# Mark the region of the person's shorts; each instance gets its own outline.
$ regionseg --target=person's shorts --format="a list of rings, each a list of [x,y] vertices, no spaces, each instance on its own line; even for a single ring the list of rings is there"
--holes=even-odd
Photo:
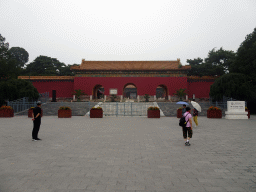
[[[192,131],[191,127],[183,127],[183,138],[186,139],[187,137],[192,138],[193,131]]]

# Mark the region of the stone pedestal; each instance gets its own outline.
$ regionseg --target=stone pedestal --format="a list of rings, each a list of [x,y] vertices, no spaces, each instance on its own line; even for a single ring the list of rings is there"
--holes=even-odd
[[[140,102],[139,95],[137,95],[137,101]]]
[[[73,101],[75,101],[75,95],[73,95]]]
[[[120,97],[120,101],[121,103],[123,99],[123,95],[121,95]]]
[[[245,110],[245,101],[227,101],[227,107],[228,111],[225,112],[226,116],[224,117],[227,119],[248,119],[247,113],[248,114]]]
[[[168,96],[168,100],[171,100],[171,96],[169,94]]]
[[[154,95],[154,101],[156,101],[156,95]]]
[[[92,100],[92,95],[90,95],[90,100]]]

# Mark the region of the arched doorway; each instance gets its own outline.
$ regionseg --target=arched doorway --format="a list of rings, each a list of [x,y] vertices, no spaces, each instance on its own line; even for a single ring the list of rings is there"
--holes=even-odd
[[[129,83],[125,85],[123,89],[123,97],[125,98],[136,99],[137,97],[137,89],[135,85],[131,83]]]
[[[168,100],[168,91],[166,86],[164,85],[159,85],[156,89],[156,98],[158,99],[162,98],[166,100]]]
[[[93,99],[99,99],[104,98],[104,87],[101,85],[95,85],[95,87],[93,89]]]

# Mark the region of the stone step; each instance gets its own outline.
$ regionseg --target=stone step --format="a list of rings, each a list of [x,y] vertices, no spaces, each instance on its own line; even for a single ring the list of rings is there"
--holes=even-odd
[[[51,102],[43,104],[42,104],[41,108],[43,109],[43,116],[58,116],[58,111],[59,107],[64,106],[70,107],[72,111],[72,116],[83,116],[93,107],[98,103],[95,102]],[[28,110],[25,110],[14,115],[26,115],[28,114]]]
[[[42,104],[43,114],[45,116],[57,116],[59,107],[64,106],[70,107],[72,110],[72,115],[75,116],[80,116],[89,115],[89,111],[91,107],[97,106],[101,106],[107,115],[108,114],[112,114],[114,115],[116,111],[116,102],[109,102],[105,103],[99,102],[101,103],[93,102],[47,102],[49,103]],[[132,102],[133,111],[138,111],[133,113],[134,116],[146,116],[147,114],[147,108],[151,106],[156,106],[160,108],[160,115],[170,117],[177,116],[177,109],[182,106],[175,103],[163,102]],[[125,105],[126,115],[127,115],[132,112],[130,107],[127,107],[132,103],[122,102],[117,102],[118,103],[118,107],[120,112],[124,110],[124,103]],[[199,116],[207,116],[207,110],[211,105],[208,103],[199,103],[202,108],[202,112],[199,112]],[[15,115],[26,115],[28,114],[28,110],[23,111],[18,113],[15,113]],[[190,102],[189,105],[190,106],[192,110],[193,108]],[[223,110],[223,116],[225,113],[226,109]]]

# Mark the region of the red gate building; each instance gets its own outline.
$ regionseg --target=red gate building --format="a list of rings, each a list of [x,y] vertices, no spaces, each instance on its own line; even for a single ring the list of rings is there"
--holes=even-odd
[[[108,96],[111,94],[115,94],[118,96],[134,98],[142,97],[146,94],[152,97],[160,97],[168,100],[180,88],[185,89],[189,98],[195,97],[198,98],[209,98],[210,87],[216,78],[210,77],[188,77],[187,74],[191,67],[190,65],[182,66],[179,59],[175,61],[87,61],[83,60],[80,66],[73,66],[69,69],[75,72],[75,76],[20,76],[17,78],[30,80],[37,89],[39,93],[50,92],[50,98],[52,90],[56,90],[56,97],[72,97],[74,90],[79,89],[83,90],[87,95],[91,95],[91,98],[98,98],[102,95]]]

